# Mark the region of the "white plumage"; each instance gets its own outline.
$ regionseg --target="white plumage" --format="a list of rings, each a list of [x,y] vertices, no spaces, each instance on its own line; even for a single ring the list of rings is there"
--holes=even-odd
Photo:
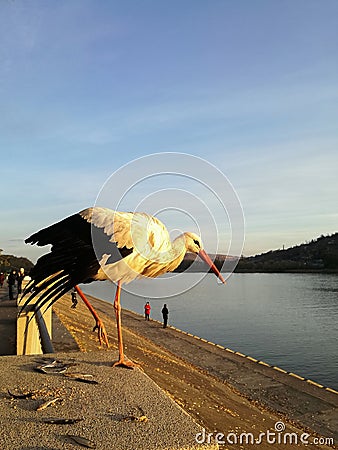
[[[77,285],[81,283],[88,283],[95,280],[110,280],[118,284],[114,304],[117,323],[119,347],[119,360],[117,364],[131,366],[132,362],[124,360],[120,311],[120,297],[121,285],[143,276],[153,278],[176,269],[182,261],[187,251],[198,254],[221,280],[225,282],[220,273],[204,250],[199,236],[190,232],[183,233],[172,242],[167,229],[162,222],[155,217],[144,213],[120,212],[101,207],[93,207],[84,210],[30,236],[25,242],[40,245],[52,244],[51,252],[40,258],[31,273],[32,279],[23,294],[30,294],[26,304],[36,297],[36,306],[51,305],[74,286],[95,318],[100,342],[104,341],[108,345],[107,335],[102,322],[93,308]]]

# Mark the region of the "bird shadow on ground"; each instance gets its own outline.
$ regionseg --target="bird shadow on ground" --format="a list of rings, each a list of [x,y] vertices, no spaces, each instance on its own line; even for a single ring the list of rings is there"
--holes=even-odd
[[[27,363],[29,364],[24,364],[20,366],[17,367],[17,370],[25,372],[31,372],[29,373],[36,372],[34,368],[35,366],[35,364],[31,363]]]

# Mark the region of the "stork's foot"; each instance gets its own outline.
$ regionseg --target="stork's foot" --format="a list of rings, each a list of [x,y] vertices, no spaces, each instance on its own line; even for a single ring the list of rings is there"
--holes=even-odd
[[[97,331],[100,345],[104,344],[109,348],[108,336],[106,332],[105,327],[101,319],[98,319],[97,318],[95,328],[94,326],[93,331]]]
[[[121,360],[121,357],[118,361],[113,364],[113,367],[124,367],[122,368],[132,369],[140,367],[140,366],[132,361],[128,360],[125,360],[123,357]]]

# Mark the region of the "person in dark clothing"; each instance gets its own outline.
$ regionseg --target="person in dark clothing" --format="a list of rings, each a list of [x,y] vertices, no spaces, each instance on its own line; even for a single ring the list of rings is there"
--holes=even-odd
[[[12,269],[8,277],[9,296],[9,299],[12,300],[16,299],[17,295],[16,289],[17,277],[17,273],[15,269]]]
[[[25,277],[25,275],[24,268],[20,268],[20,269],[17,275],[17,293],[20,294],[22,293],[22,283]]]
[[[76,290],[75,289],[71,292],[71,296],[72,304],[71,308],[75,309],[78,303]]]
[[[168,321],[168,317],[169,311],[166,304],[165,303],[162,309],[163,323],[163,328],[166,328],[167,326]]]

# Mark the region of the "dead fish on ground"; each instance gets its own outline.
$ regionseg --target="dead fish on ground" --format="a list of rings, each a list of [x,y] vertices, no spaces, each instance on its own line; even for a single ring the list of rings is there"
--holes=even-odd
[[[75,381],[77,381],[89,384],[93,384],[98,385],[99,383],[98,381],[86,378],[71,378]]]
[[[35,370],[39,372],[47,374],[52,373],[64,373],[67,369],[69,367],[76,365],[75,363],[63,363],[62,361],[56,360],[50,360],[44,364],[39,365],[35,367]]]
[[[64,376],[71,378],[93,378],[93,376],[94,375],[90,374],[74,373],[76,372],[72,373],[66,373]]]
[[[66,435],[67,438],[69,438],[74,442],[84,447],[94,449],[96,448],[96,444],[92,441],[88,439],[81,436],[73,435]]]
[[[147,422],[148,420],[147,416],[143,415],[141,416],[137,416],[131,415],[123,418],[122,421],[137,422]]]
[[[138,415],[134,414],[127,415],[123,415],[117,414],[119,415],[113,414],[111,417],[115,420],[127,422],[146,422],[149,420],[142,408],[139,406],[137,406],[138,411],[139,409],[139,413]]]
[[[19,399],[24,399],[31,398],[35,393],[35,391],[27,391],[15,392],[17,393],[11,392],[8,388],[8,393],[12,398]]]
[[[49,424],[56,424],[60,425],[67,424],[74,424],[84,420],[83,418],[79,418],[73,419],[75,418],[45,418],[40,420],[42,420],[42,422]]]
[[[99,384],[99,382],[91,378],[94,376],[90,374],[85,374],[77,373],[79,374],[74,373],[70,373],[68,374],[64,374],[64,376],[73,380],[89,384]]]
[[[44,403],[37,407],[36,411],[40,411],[43,410],[59,401],[62,401],[62,398],[58,397]]]
[[[50,364],[54,362],[54,361],[61,362],[63,361],[59,360],[55,360],[55,358],[51,357],[43,357],[33,360],[37,363],[42,364]]]
[[[139,409],[139,413],[138,415],[132,414],[123,418],[123,421],[138,422],[146,422],[148,421],[148,417],[145,414],[144,410],[139,406],[137,406],[138,411]]]

